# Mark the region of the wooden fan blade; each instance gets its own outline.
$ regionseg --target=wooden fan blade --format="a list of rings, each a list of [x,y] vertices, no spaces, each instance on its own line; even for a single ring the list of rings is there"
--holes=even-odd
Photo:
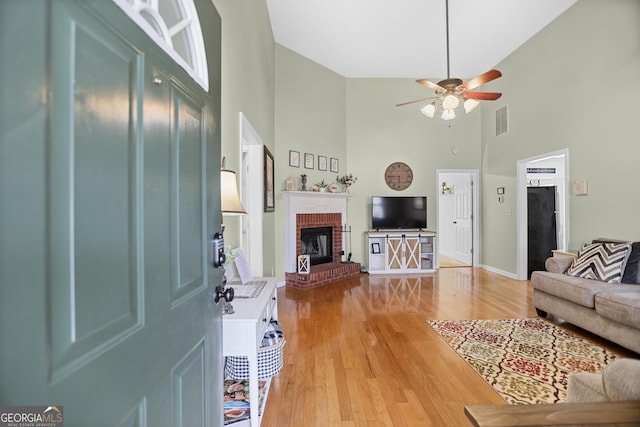
[[[481,100],[495,100],[499,99],[502,95],[502,93],[490,92],[466,92],[462,95],[468,99]]]
[[[427,101],[433,99],[437,98],[435,97],[426,97],[428,98],[424,98],[411,101],[398,104],[396,104],[397,107],[421,102]]]
[[[421,80],[416,80],[416,82],[424,86],[437,92],[444,92],[447,90],[446,89],[437,84],[425,79],[419,79]]]
[[[502,76],[501,72],[497,70],[493,69],[486,72],[458,86],[459,89],[467,90],[471,90],[477,87],[487,83],[498,78]]]

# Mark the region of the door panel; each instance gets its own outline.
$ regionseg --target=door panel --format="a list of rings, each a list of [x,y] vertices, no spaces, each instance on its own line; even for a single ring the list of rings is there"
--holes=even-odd
[[[52,344],[52,378],[57,381],[119,343],[143,324],[139,302],[143,290],[140,262],[142,244],[138,231],[142,224],[136,202],[142,178],[135,161],[140,151],[140,141],[136,139],[139,114],[135,106],[141,95],[137,81],[142,64],[140,54],[86,14],[61,6],[52,8],[52,28],[56,42],[51,45],[52,58],[53,104],[51,125],[50,194],[50,224],[51,287],[54,298],[49,302],[52,321],[50,340]]]
[[[172,166],[171,183],[172,211],[171,229],[172,241],[171,246],[174,251],[172,258],[172,296],[175,300],[204,286],[204,280],[206,263],[204,255],[206,248],[199,244],[205,226],[203,212],[205,202],[203,190],[206,186],[203,161],[206,157],[205,142],[203,137],[204,107],[192,99],[177,86],[171,85],[174,112],[171,116],[172,121],[171,162]]]
[[[470,265],[472,264],[472,253],[471,249],[472,237],[472,199],[471,178],[471,174],[461,174],[455,181],[454,193],[455,207],[454,230],[455,228],[455,244],[454,255],[455,259],[463,263]]]
[[[385,251],[387,258],[386,262],[388,270],[398,270],[403,268],[402,256],[403,244],[403,239],[400,237],[387,237],[386,242],[386,251]]]
[[[420,237],[406,237],[404,244],[404,267],[407,269],[420,269]]]
[[[0,229],[4,238],[0,243],[0,342],[15,344],[0,351],[0,400],[3,405],[63,405],[65,425],[110,426],[207,426],[222,423],[221,310],[208,298],[222,274],[207,264],[207,242],[220,225],[219,202],[220,130],[214,124],[219,111],[219,82],[212,85],[212,95],[205,93],[111,2],[58,0],[47,2],[0,2],[0,17],[21,17],[21,25],[5,25],[2,34],[21,43],[0,43],[0,55],[17,60],[1,63],[0,90],[21,85],[27,96],[0,100]],[[210,1],[196,1],[205,12],[213,62],[219,67],[219,18]],[[42,25],[23,25],[38,16]],[[14,123],[1,119],[11,109]]]
[[[173,394],[173,413],[174,415],[173,426],[207,426],[207,396],[208,396],[206,384],[207,373],[206,364],[206,344],[203,339],[179,362],[173,370],[172,386]]]

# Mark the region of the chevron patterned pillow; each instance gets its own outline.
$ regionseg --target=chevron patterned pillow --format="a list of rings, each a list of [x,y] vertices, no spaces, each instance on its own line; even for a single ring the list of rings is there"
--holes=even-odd
[[[576,258],[565,274],[567,275],[601,281],[609,283],[620,283],[626,262],[630,254],[631,243],[594,243],[592,244],[586,244],[580,249]]]

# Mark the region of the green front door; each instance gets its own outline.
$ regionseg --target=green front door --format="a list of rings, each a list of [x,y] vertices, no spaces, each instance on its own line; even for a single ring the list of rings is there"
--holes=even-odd
[[[218,426],[222,419],[221,308],[210,301],[210,294],[222,275],[209,264],[208,241],[219,228],[219,166],[220,162],[219,95],[219,17],[210,1],[198,1],[199,11],[206,14],[208,51],[212,91],[205,92],[110,1],[2,1],[0,12],[0,405],[62,405],[65,426]]]

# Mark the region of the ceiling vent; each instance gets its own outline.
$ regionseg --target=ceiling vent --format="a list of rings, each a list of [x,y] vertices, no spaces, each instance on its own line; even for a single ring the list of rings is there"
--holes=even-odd
[[[508,106],[504,104],[504,106],[496,110],[496,136],[499,136],[508,132]]]

